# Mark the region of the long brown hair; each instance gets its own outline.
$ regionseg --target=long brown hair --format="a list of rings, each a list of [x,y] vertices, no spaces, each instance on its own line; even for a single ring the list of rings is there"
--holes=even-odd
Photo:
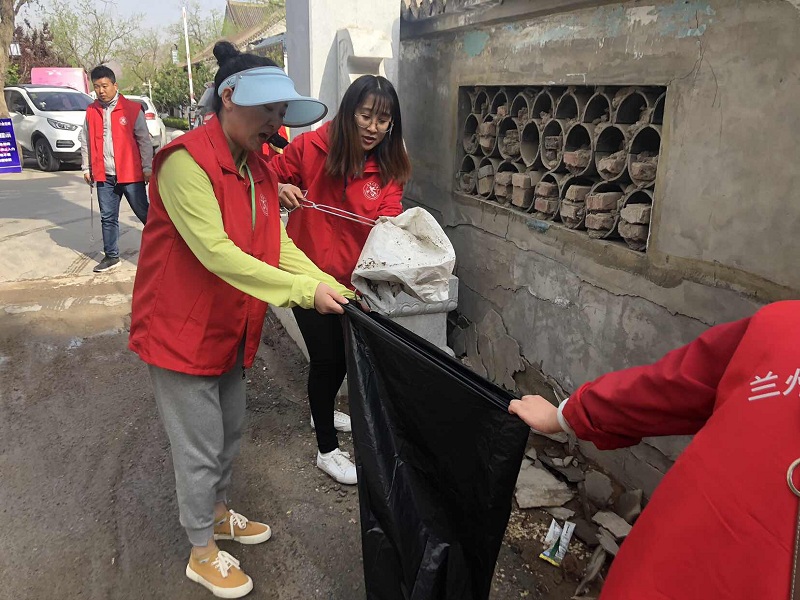
[[[392,126],[372,152],[377,160],[383,185],[393,180],[400,184],[405,184],[411,176],[411,165],[404,144],[402,134],[402,122],[398,96],[392,84],[385,77],[370,75],[363,75],[354,81],[345,92],[338,112],[331,123],[328,142],[329,148],[326,164],[326,171],[329,176],[346,178],[362,176],[365,154],[360,142],[360,138],[354,115],[359,106],[370,96],[374,97],[373,114],[387,113],[391,115]]]

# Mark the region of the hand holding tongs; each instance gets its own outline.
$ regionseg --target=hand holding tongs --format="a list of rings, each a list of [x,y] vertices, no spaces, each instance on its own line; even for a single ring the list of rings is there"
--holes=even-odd
[[[315,209],[321,212],[335,216],[367,226],[372,227],[376,224],[376,221],[355,213],[349,212],[339,208],[315,203],[304,197],[300,202],[299,207]],[[287,212],[293,212],[297,207],[291,209],[287,209]],[[308,193],[305,189],[303,192],[304,196]]]

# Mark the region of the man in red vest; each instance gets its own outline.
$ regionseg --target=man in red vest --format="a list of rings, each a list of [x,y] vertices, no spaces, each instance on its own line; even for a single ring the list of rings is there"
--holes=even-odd
[[[152,170],[153,150],[142,107],[139,103],[128,100],[118,92],[115,74],[109,67],[102,65],[92,69],[91,76],[97,99],[87,110],[85,125],[80,136],[84,179],[89,185],[97,184],[105,256],[93,270],[99,273],[118,267],[120,262],[118,245],[119,231],[119,208],[122,196],[126,198],[134,212],[142,223],[147,222],[148,200],[145,185],[149,180]]]

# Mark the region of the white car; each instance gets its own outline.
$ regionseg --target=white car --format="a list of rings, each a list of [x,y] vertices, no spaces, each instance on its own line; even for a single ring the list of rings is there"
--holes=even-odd
[[[167,144],[166,129],[162,119],[159,117],[155,107],[150,98],[146,96],[141,96],[125,95],[125,98],[139,103],[143,106],[146,122],[153,146],[154,153],[160,148]]]
[[[17,140],[22,149],[23,156],[34,156],[40,169],[44,171],[57,171],[63,162],[81,164],[81,149],[79,136],[85,120],[87,107],[92,103],[92,98],[88,95],[70,88],[38,85],[19,85],[6,87],[4,93]]]

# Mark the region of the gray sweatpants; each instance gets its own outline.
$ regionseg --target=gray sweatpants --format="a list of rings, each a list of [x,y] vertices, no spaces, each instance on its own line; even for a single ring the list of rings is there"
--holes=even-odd
[[[150,365],[149,369],[159,413],[170,441],[174,467],[180,520],[193,546],[205,546],[213,536],[215,502],[228,502],[226,493],[231,481],[233,460],[239,451],[246,406],[246,393],[243,372],[243,347],[240,348],[236,363],[232,369],[220,376],[195,376],[168,370]]]

